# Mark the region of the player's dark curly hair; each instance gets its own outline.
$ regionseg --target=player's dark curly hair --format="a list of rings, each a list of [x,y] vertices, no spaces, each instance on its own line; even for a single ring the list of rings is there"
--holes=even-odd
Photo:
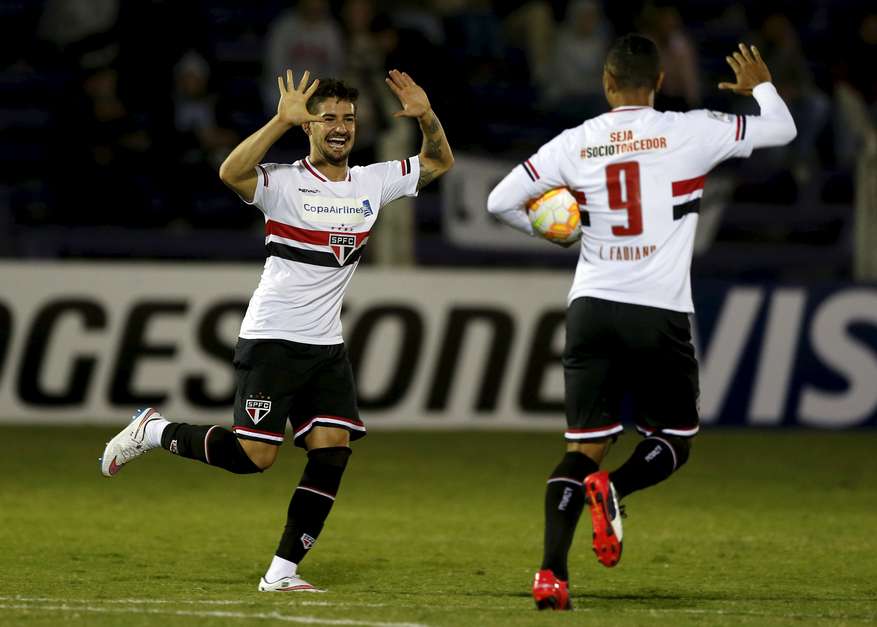
[[[355,105],[359,94],[358,89],[345,84],[343,81],[332,78],[320,79],[320,83],[316,90],[307,101],[307,108],[310,113],[315,113],[318,105],[325,100],[330,99],[335,99],[343,101],[349,101]]]
[[[619,38],[613,43],[608,52],[605,65],[606,70],[615,80],[616,86],[620,90],[643,88],[655,89],[661,69],[659,53],[656,44],[649,38],[638,34],[630,33]]]

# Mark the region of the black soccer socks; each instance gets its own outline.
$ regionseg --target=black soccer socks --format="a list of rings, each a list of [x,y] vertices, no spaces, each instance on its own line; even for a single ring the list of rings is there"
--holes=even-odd
[[[542,569],[550,569],[559,580],[568,581],[567,557],[574,535],[576,526],[583,509],[585,500],[583,486],[584,477],[599,469],[599,465],[586,455],[579,452],[567,452],[548,480],[545,499],[545,531]]]
[[[294,492],[289,505],[287,522],[275,555],[297,564],[303,559],[315,542],[333,505],[351,451],[350,447],[329,447],[308,451],[308,461],[299,484]]]
[[[172,453],[222,468],[237,474],[249,474],[261,472],[260,468],[254,464],[244,450],[235,434],[228,430],[216,425],[212,426],[192,425],[184,423],[170,423],[163,431],[160,445]]]
[[[690,439],[662,435],[649,436],[640,442],[628,460],[615,471],[610,473],[610,479],[616,490],[619,500],[633,492],[656,484],[666,479],[686,462],[689,455]]]

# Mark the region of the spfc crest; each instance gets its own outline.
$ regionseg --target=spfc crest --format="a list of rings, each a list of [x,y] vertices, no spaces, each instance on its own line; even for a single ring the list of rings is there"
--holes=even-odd
[[[343,266],[357,249],[355,234],[345,234],[331,233],[329,236],[329,245],[340,266]]]
[[[271,400],[253,399],[247,399],[245,405],[245,409],[254,424],[258,424],[262,418],[263,418],[270,412],[272,404]]]

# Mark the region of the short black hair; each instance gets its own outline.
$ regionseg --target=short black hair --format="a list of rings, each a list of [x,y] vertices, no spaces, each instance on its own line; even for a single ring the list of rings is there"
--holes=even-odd
[[[320,79],[320,83],[316,90],[307,101],[307,108],[310,113],[315,113],[318,105],[322,102],[328,99],[333,99],[352,102],[355,106],[359,93],[357,88],[347,85],[343,81],[332,78]]]
[[[661,68],[659,54],[656,44],[649,38],[635,33],[631,33],[618,38],[609,49],[606,60],[605,67],[615,80],[616,85],[619,90],[642,88],[656,89]]]

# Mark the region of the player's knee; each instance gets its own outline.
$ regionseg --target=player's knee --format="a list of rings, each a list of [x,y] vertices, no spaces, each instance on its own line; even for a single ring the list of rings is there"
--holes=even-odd
[[[575,452],[584,454],[598,464],[601,464],[610,447],[612,441],[609,437],[604,439],[584,442],[567,442],[567,452]]]
[[[278,454],[278,447],[272,444],[268,444],[251,440],[240,439],[239,441],[245,453],[252,463],[262,471],[266,470],[272,466],[276,459]]]
[[[350,439],[350,433],[345,429],[330,427],[315,427],[305,438],[305,445],[308,451],[323,448],[349,447]]]

